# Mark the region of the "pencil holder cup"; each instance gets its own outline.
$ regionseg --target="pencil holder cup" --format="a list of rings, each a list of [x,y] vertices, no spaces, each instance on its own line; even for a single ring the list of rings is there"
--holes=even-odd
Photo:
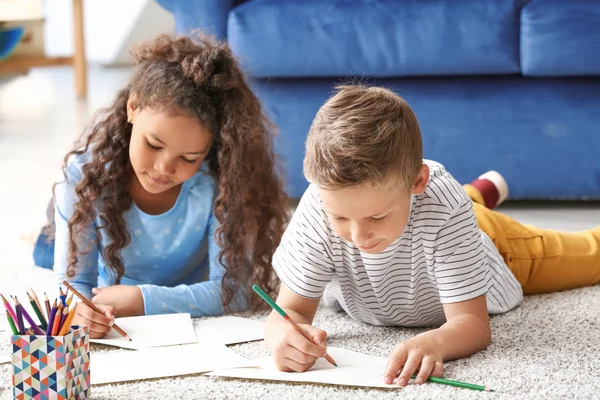
[[[87,326],[73,326],[68,334],[61,336],[29,335],[11,335],[12,355],[12,383],[14,399],[84,399],[90,396],[90,365],[89,332]]]

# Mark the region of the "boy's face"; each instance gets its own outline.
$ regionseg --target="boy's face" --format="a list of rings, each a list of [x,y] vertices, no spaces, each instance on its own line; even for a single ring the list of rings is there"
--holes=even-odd
[[[132,121],[132,134],[130,142],[130,160],[134,171],[142,187],[149,193],[157,194],[165,192],[183,183],[197,173],[210,148],[212,141],[212,135],[195,119],[187,116],[175,115],[163,112],[157,112],[147,108],[135,112]]]
[[[402,235],[408,221],[410,213],[411,194],[420,194],[425,190],[429,177],[429,171],[427,166],[423,166],[414,188],[410,191],[404,188],[393,186],[373,186],[369,185],[332,190],[320,189],[323,207],[336,234],[345,240],[354,244],[364,253],[374,254],[382,252],[392,243]]]

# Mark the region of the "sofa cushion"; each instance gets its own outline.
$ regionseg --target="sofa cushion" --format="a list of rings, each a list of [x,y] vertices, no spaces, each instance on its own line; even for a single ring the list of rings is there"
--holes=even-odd
[[[533,0],[524,7],[521,14],[521,68],[524,75],[531,76],[567,76],[600,75],[600,2],[596,0]]]
[[[377,77],[439,75],[508,74],[519,72],[518,30],[519,18],[519,5],[513,0],[327,0],[251,0],[233,9],[228,18],[228,41],[251,75],[258,77],[293,77],[358,76],[365,75]]]

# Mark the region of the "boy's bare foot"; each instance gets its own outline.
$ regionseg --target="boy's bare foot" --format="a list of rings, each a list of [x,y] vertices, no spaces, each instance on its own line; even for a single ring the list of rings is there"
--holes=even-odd
[[[501,174],[496,171],[488,171],[472,182],[471,185],[477,189],[481,194],[484,200],[485,206],[490,209],[493,209],[502,203],[508,197],[509,191],[507,183]]]

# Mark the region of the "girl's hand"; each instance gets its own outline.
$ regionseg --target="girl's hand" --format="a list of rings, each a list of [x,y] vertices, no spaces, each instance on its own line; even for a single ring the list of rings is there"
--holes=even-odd
[[[272,347],[272,353],[278,369],[285,372],[303,372],[311,368],[319,357],[323,357],[326,352],[325,348],[326,344],[327,336],[326,332],[307,324],[298,324],[314,341],[321,346],[318,346],[306,339],[303,335],[296,331],[290,323],[284,322],[275,324],[271,327]]]
[[[90,333],[90,338],[95,339],[101,338],[107,335],[111,330],[114,323],[115,310],[112,306],[98,305],[96,306],[104,313],[99,313],[94,310],[82,302],[76,304],[76,308],[75,314],[73,317],[72,325],[80,325],[78,326],[87,325]]]
[[[425,382],[429,376],[441,377],[443,370],[443,364],[440,350],[435,348],[428,338],[417,336],[407,341],[398,344],[394,349],[390,355],[384,376],[384,381],[387,385],[393,383],[394,379],[398,376],[397,382],[399,386],[406,386],[412,375],[418,370],[418,374],[415,380],[415,384],[421,384]]]
[[[144,315],[144,303],[142,293],[140,288],[136,286],[124,285],[116,285],[107,287],[91,289],[94,295],[91,300],[95,305],[104,305],[113,307],[116,313],[120,317],[135,316]]]

